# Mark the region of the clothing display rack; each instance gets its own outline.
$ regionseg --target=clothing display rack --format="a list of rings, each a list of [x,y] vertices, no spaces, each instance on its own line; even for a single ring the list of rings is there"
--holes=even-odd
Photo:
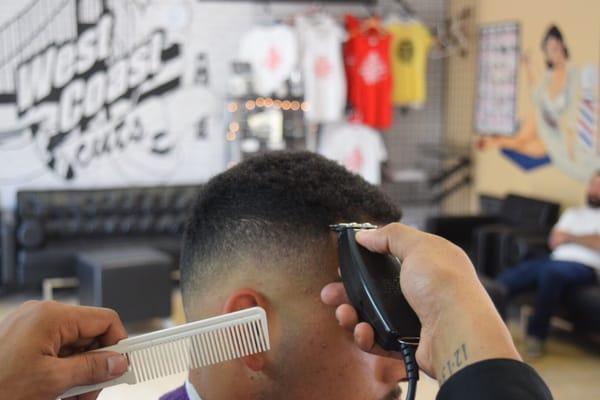
[[[473,180],[471,168],[472,162],[469,149],[461,146],[455,146],[451,145],[420,145],[420,152],[421,160],[415,169],[398,172],[390,178],[390,182],[386,186],[387,191],[400,200],[401,204],[409,205],[414,204],[434,208],[439,207],[444,200],[453,194],[466,193],[465,189],[471,186]]]
[[[392,123],[385,117],[381,123],[379,114],[373,119],[360,113],[356,120],[354,111],[362,104],[357,105],[349,93],[346,116],[338,120],[362,123],[379,132],[387,152],[388,162],[383,165],[381,186],[399,204],[418,207],[431,213],[438,212],[446,199],[460,197],[471,186],[470,155],[432,153],[428,146],[443,147],[444,128],[436,123],[423,123],[423,114],[443,112],[444,57],[464,55],[462,50],[468,43],[468,31],[463,24],[472,14],[468,7],[451,16],[426,1],[422,2],[401,0],[311,1],[264,1],[257,2],[256,26],[262,35],[271,34],[276,26],[288,26],[298,35],[300,80],[296,84],[304,88],[305,76],[303,32],[297,23],[299,19],[319,21],[325,15],[346,31],[346,39],[341,40],[346,64],[348,38],[355,34],[348,22],[348,16],[354,17],[362,34],[366,30],[378,30],[393,38],[399,35],[408,35],[412,58],[426,61],[410,61],[424,66],[417,71],[399,68],[399,64],[389,64],[390,72],[407,82],[424,81],[423,89],[409,89],[404,98],[412,99],[401,103],[403,94],[392,89],[392,99],[389,107]],[[320,122],[313,122],[306,111],[314,103],[304,91],[294,92],[292,82],[287,81],[287,91],[278,92],[274,89],[268,93],[251,83],[242,94],[228,93],[224,103],[224,134],[226,141],[226,157],[228,165],[232,165],[254,154],[277,149],[306,149],[320,152],[327,126]],[[265,51],[264,41],[252,40],[253,44],[245,54]],[[241,57],[236,61],[248,63],[248,79],[253,80],[254,58],[246,61]],[[268,133],[268,128],[276,125],[279,120],[284,127],[273,136]],[[351,83],[348,67],[345,63],[345,76],[350,94]],[[390,49],[401,45],[402,39],[390,40]],[[374,96],[359,95],[353,98],[382,98],[378,95]],[[360,161],[362,157],[354,154],[347,160]],[[375,104],[376,109],[387,109],[386,105]],[[362,152],[369,152],[368,146],[362,146]],[[400,27],[395,31],[390,30],[394,24]],[[348,141],[339,146],[350,148]],[[240,42],[240,47],[247,38],[246,34]],[[273,43],[282,46],[277,38]],[[415,93],[426,93],[422,98]]]

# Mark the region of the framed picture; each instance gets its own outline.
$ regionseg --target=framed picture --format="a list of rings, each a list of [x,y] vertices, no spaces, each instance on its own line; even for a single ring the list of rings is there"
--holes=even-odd
[[[517,125],[516,119],[517,85],[520,51],[520,30],[518,22],[507,22],[481,27],[479,34],[478,82],[476,90],[475,131],[481,134],[511,136],[516,131]]]

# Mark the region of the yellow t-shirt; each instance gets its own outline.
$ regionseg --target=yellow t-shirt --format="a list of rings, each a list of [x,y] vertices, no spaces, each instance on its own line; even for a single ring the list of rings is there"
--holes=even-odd
[[[423,24],[416,22],[395,22],[385,26],[392,36],[390,53],[393,76],[393,101],[396,105],[405,106],[420,106],[426,101],[426,79],[428,52],[432,44],[432,38],[427,28]]]

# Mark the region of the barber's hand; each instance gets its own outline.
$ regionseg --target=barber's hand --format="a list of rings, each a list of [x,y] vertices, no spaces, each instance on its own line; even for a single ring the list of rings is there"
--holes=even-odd
[[[114,344],[128,336],[116,312],[108,309],[72,306],[53,302],[42,302],[30,301],[22,305],[13,313],[0,322],[0,399],[23,400],[27,399],[46,400],[53,400],[70,388],[75,386],[93,384],[116,378],[124,373],[128,367],[127,359],[118,353],[98,352],[91,354],[76,354],[95,348]],[[90,400],[97,398],[98,392],[79,396],[80,399]]]
[[[416,353],[417,361],[421,369],[442,383],[459,369],[478,361],[494,358],[520,359],[509,333],[492,302],[479,281],[473,266],[464,252],[459,248],[443,238],[422,232],[404,225],[394,223],[376,230],[359,232],[356,237],[359,243],[372,251],[393,254],[403,261],[399,283],[408,302],[417,314],[422,325],[420,342]],[[356,344],[365,351],[381,355],[383,350],[374,344],[374,330],[368,323],[359,323],[356,311],[349,303],[342,283],[330,283],[322,289],[321,297],[324,303],[337,307],[336,316],[341,326],[353,332]]]

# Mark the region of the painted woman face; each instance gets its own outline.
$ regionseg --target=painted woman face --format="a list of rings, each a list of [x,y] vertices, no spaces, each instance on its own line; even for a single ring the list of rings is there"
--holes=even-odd
[[[544,49],[544,52],[548,61],[554,66],[563,64],[566,62],[565,49],[563,43],[554,37],[551,37],[547,39]]]

